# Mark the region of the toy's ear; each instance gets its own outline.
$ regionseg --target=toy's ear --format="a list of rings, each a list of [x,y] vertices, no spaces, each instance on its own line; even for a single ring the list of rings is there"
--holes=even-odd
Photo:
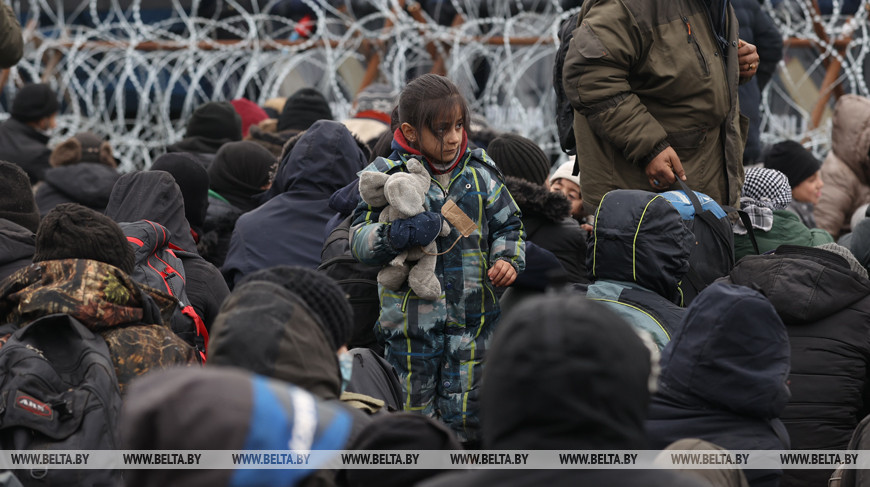
[[[413,182],[421,196],[425,195],[428,191],[431,177],[421,162],[416,159],[409,159],[406,164],[409,172],[413,177]]]
[[[369,205],[376,208],[386,206],[388,202],[385,196],[384,187],[390,176],[381,172],[365,171],[360,175],[359,188],[361,198]]]
[[[415,158],[411,158],[405,163],[409,173],[414,174],[426,174],[427,172],[425,168],[420,161]]]
[[[384,189],[385,195],[391,206],[399,211],[402,215],[415,215],[419,213],[424,203],[425,192],[419,191],[417,180],[418,176],[407,173],[397,173],[392,175],[391,179],[385,184]]]

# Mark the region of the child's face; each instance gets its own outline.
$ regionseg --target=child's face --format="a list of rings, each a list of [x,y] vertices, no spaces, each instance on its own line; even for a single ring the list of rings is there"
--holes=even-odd
[[[456,106],[449,116],[442,120],[438,120],[433,124],[434,132],[425,126],[419,133],[418,146],[421,153],[434,162],[449,164],[456,158],[461,147],[464,129],[464,121],[460,107]]]
[[[582,199],[579,186],[573,182],[562,178],[553,181],[550,185],[550,191],[561,192],[568,199],[571,204],[572,210],[572,216],[579,218],[583,216]]]
[[[818,170],[814,175],[808,178],[792,189],[792,196],[794,200],[808,203],[817,204],[821,195],[821,191],[824,185],[820,172]]]

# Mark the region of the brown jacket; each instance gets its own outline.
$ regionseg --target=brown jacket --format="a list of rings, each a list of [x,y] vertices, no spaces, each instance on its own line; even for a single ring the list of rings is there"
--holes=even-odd
[[[0,1],[0,69],[12,67],[19,61],[23,54],[23,41],[21,27],[13,12],[12,8],[4,2]]]
[[[0,283],[0,323],[14,323],[22,327],[41,317],[58,313],[70,315],[106,340],[115,369],[122,395],[130,380],[149,371],[179,365],[189,365],[197,363],[194,349],[173,333],[167,323],[177,303],[175,299],[156,290],[137,284],[118,268],[101,262],[80,259],[42,261],[22,269]]]
[[[839,99],[834,109],[832,132],[832,148],[821,167],[821,175],[825,185],[820,199],[814,211],[817,226],[827,231],[835,237],[850,230],[850,222],[852,214],[858,207],[870,201],[870,122],[870,99],[848,93]]]
[[[738,24],[730,6],[727,17],[727,64],[717,43],[703,0],[587,0],[582,7],[578,26],[571,41],[563,71],[565,90],[575,110],[574,130],[577,142],[582,194],[586,205],[596,207],[604,193],[614,189],[651,189],[644,171],[647,164],[667,146],[673,147],[683,164],[690,187],[707,194],[720,203],[737,206],[744,176],[742,158],[747,123],[740,119],[737,94],[738,78],[737,52]]]

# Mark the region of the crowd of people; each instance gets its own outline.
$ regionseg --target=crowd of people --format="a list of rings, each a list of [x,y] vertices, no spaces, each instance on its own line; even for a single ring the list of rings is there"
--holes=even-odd
[[[0,444],[3,449],[256,450],[640,450],[646,449],[845,450],[870,407],[870,98],[842,95],[833,110],[832,149],[823,163],[796,140],[761,147],[756,124],[740,119],[771,76],[777,33],[752,0],[624,0],[586,3],[580,11],[560,81],[575,114],[576,157],[553,158],[526,136],[483,126],[451,79],[427,73],[398,88],[376,82],[357,93],[351,118],[336,121],[326,96],[310,87],[260,105],[246,99],[206,102],[192,113],[183,136],[145,170],[120,174],[108,135],[84,132],[50,145],[48,136],[60,109],[57,93],[43,83],[20,87],[0,130]],[[435,470],[329,470],[312,464],[308,470],[217,470],[51,471],[47,479],[59,485],[523,485],[826,486],[832,470],[538,470],[447,473]],[[45,472],[20,469],[0,476],[3,485],[43,485]],[[48,369],[28,375],[23,356],[37,353]],[[708,236],[724,224],[724,256]],[[720,265],[715,276],[699,269],[704,260]]]

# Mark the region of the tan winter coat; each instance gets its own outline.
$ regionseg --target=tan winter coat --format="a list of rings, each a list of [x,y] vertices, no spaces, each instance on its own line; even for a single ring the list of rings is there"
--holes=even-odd
[[[23,41],[21,27],[17,20],[11,7],[0,0],[0,69],[7,68],[15,65],[21,59],[23,52]]]
[[[822,179],[825,183],[819,203],[815,207],[814,213],[817,226],[827,231],[836,238],[841,234],[850,231],[850,222],[852,214],[859,206],[870,202],[870,126],[870,99],[848,93],[839,99],[834,109],[832,133],[832,149],[826,158],[821,169]]]
[[[583,5],[578,26],[571,41],[563,72],[565,90],[575,110],[574,130],[577,142],[582,194],[585,204],[595,207],[606,192],[615,189],[651,189],[644,171],[647,164],[666,147],[672,146],[682,162],[690,187],[707,194],[718,202],[737,206],[744,176],[742,155],[748,120],[740,116],[737,96],[738,76],[737,53],[738,27],[733,11],[729,6],[727,25],[728,39],[727,66],[716,42],[703,0],[587,0]]]

